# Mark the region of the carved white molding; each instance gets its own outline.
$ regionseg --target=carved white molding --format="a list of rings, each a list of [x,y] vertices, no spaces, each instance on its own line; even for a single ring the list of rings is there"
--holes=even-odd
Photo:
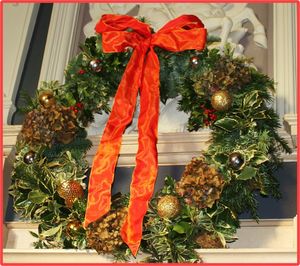
[[[6,124],[10,122],[11,116],[16,110],[16,108],[14,104],[25,62],[31,38],[39,8],[39,4],[28,4],[23,3],[21,4],[3,3],[3,66],[4,64],[3,73],[3,123]]]
[[[285,114],[283,118],[283,125],[287,133],[291,136],[293,147],[296,148],[297,146],[297,114]]]
[[[284,122],[286,129],[287,132],[292,136],[297,136],[297,114],[288,114],[284,115]]]
[[[79,34],[79,28],[82,23],[82,13],[80,8],[80,4],[71,3],[54,3],[53,6],[51,17],[43,59],[40,75],[39,82],[44,81],[57,80],[63,83],[64,75],[64,70],[69,61],[73,55],[74,49],[78,44]]]
[[[276,89],[275,106],[276,110],[280,117],[282,117],[286,114],[297,114],[297,106],[296,101],[297,97],[296,82],[296,31],[297,19],[296,12],[297,8],[296,3],[273,3],[273,45],[274,79],[277,84]]]
[[[111,13],[122,14],[129,14],[137,17],[141,16],[147,19],[156,32],[170,20],[175,18],[183,14],[192,14],[198,16],[203,22],[209,33],[220,36],[222,45],[229,41],[237,45],[247,32],[247,29],[242,25],[246,22],[250,22],[254,28],[254,33],[253,38],[256,45],[265,48],[267,47],[267,41],[265,31],[263,26],[247,3],[195,3],[191,4],[181,3],[155,3],[129,4],[111,3],[103,4],[89,4],[89,12],[92,19],[84,28],[84,32],[87,37],[94,34],[94,26],[103,14]]]

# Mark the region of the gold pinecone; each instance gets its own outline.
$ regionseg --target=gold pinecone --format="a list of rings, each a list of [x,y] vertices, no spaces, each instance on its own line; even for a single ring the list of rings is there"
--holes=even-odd
[[[196,237],[195,242],[202,248],[224,248],[224,247],[219,237],[215,234],[211,232],[206,231],[201,233]]]
[[[110,253],[118,247],[123,244],[120,234],[120,230],[125,220],[127,213],[127,207],[122,207],[117,209],[109,211],[108,213],[99,220],[95,222],[91,223],[91,224],[87,229],[87,239],[88,247],[95,249],[99,253]]]
[[[76,116],[73,110],[71,110],[67,107],[56,105],[45,109],[42,105],[39,109],[35,109],[30,112],[26,114],[23,126],[21,131],[21,135],[22,139],[29,143],[34,145],[45,144],[51,146],[55,140],[56,141],[66,144],[72,141],[75,135],[77,129],[76,124]]]
[[[202,157],[197,158],[193,158],[191,162],[186,166],[183,175],[180,180],[176,185],[176,191],[180,196],[184,197],[186,203],[195,205],[200,208],[212,207],[215,201],[219,199],[224,185],[224,181],[222,176],[218,172],[215,168],[207,164]]]
[[[78,181],[73,180],[69,180],[63,182],[58,186],[57,191],[60,197],[62,197],[65,201],[66,206],[69,208],[71,208],[75,200],[78,199],[83,198],[84,194],[84,192],[83,188]]]

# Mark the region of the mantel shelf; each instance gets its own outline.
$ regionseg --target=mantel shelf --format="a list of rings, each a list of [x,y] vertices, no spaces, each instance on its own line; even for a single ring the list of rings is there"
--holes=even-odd
[[[158,151],[158,165],[185,165],[195,156],[199,156],[201,152],[207,148],[209,144],[211,136],[211,132],[208,128],[198,132],[159,133],[157,147]],[[135,157],[138,146],[138,134],[124,134],[118,162],[118,166],[135,166]],[[9,156],[16,142],[17,137],[21,129],[21,126],[4,126],[3,135],[4,151],[4,156]],[[93,142],[93,147],[87,152],[87,159],[91,165],[99,144],[101,136],[89,136],[89,139]],[[296,161],[296,150],[291,154],[282,154],[283,159],[286,161]],[[290,135],[282,129],[278,133],[289,142],[291,147],[293,146],[291,142],[292,142]]]
[[[297,241],[296,237],[297,233],[297,221],[295,217],[294,219],[263,219],[258,223],[252,220],[241,220],[241,228],[237,231],[238,241],[230,244],[228,248],[224,249],[201,249],[197,250],[204,262],[209,263],[270,263],[295,263],[297,259],[296,246]],[[11,222],[4,225],[7,236],[4,251],[4,261],[7,263],[38,263],[42,262],[63,263],[113,263],[113,257],[106,255],[98,255],[94,250],[55,249],[47,250],[35,249],[29,244],[36,240],[29,234],[28,230],[37,231],[37,224],[20,222]],[[140,253],[135,261],[133,258],[132,262],[139,262],[148,255]]]
[[[296,250],[292,249],[203,249],[199,250],[199,254],[205,263],[280,263],[296,263]],[[39,263],[47,261],[53,263],[114,263],[113,258],[110,256],[98,255],[95,251],[73,250],[34,250],[22,249],[18,250],[10,249],[4,249],[4,261],[7,263]],[[132,260],[131,262],[139,262],[147,255],[143,254],[138,256],[136,260]]]

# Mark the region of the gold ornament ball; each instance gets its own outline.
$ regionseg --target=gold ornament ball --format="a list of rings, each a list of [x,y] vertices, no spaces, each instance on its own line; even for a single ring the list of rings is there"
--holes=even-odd
[[[39,94],[39,102],[44,108],[48,108],[56,104],[56,102],[55,98],[53,94],[53,92],[49,91],[44,91]]]
[[[232,99],[228,91],[226,90],[219,90],[212,95],[211,99],[211,103],[213,108],[218,111],[224,111],[228,110],[231,106],[232,102]]]
[[[70,238],[75,237],[78,233],[78,232],[82,226],[80,221],[76,220],[73,220],[69,222],[66,227],[66,233]]]
[[[158,215],[162,218],[172,218],[176,216],[180,211],[180,203],[177,197],[170,195],[166,195],[159,199],[157,206]]]

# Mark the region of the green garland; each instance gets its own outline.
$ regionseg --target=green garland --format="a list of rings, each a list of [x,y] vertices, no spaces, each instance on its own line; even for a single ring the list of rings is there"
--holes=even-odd
[[[186,203],[182,197],[176,193],[176,181],[170,177],[166,178],[165,186],[152,198],[144,224],[144,232],[141,250],[151,254],[146,261],[157,262],[193,262],[202,261],[195,249],[202,248],[195,241],[195,237],[204,232],[215,235],[223,245],[236,239],[235,234],[239,224],[238,215],[244,212],[250,212],[253,218],[258,219],[256,193],[272,196],[276,198],[280,197],[279,184],[273,173],[280,164],[280,151],[291,152],[286,143],[276,132],[280,125],[278,116],[270,106],[274,84],[270,78],[251,67],[251,61],[244,58],[234,58],[228,46],[222,54],[217,49],[172,53],[156,48],[160,63],[161,100],[165,103],[167,99],[181,95],[179,109],[189,114],[188,130],[193,131],[209,126],[212,130],[212,138],[209,147],[203,154],[208,165],[216,167],[224,180],[224,186],[220,198],[210,207],[201,208]],[[70,221],[84,221],[87,192],[84,188],[84,196],[76,199],[69,205],[58,190],[65,181],[75,181],[85,188],[84,180],[89,166],[85,157],[91,145],[84,128],[92,121],[95,113],[109,112],[109,101],[114,95],[131,54],[130,50],[123,53],[104,54],[101,50],[101,36],[98,35],[87,39],[81,47],[82,51],[70,62],[65,71],[65,82],[62,86],[57,82],[43,83],[37,94],[24,109],[28,113],[16,146],[16,154],[10,192],[14,199],[14,208],[21,218],[39,223],[38,234],[31,232],[38,240],[34,243],[36,248],[88,248],[85,230],[80,226],[71,232],[69,227]],[[180,201],[180,213],[174,218],[161,217],[157,211],[157,201],[166,195],[175,195]],[[213,109],[212,98],[215,92],[221,90],[229,93],[232,103],[225,111]],[[124,243],[113,252],[117,259],[126,260],[130,254]],[[44,91],[54,95],[55,102],[50,106],[43,106],[39,97]],[[59,142],[57,136],[67,130],[72,135],[71,141]],[[236,167],[230,163],[229,158],[234,154],[240,155],[241,164]],[[46,146],[39,137],[45,131],[49,132],[50,139]],[[43,118],[49,114],[47,125],[41,126],[37,122],[41,113]],[[96,60],[96,68],[91,68],[92,60]],[[128,198],[124,196],[121,200],[125,206]],[[62,112],[69,112],[69,117],[64,116]],[[77,121],[70,123],[73,116]],[[34,132],[28,129],[36,127]]]

